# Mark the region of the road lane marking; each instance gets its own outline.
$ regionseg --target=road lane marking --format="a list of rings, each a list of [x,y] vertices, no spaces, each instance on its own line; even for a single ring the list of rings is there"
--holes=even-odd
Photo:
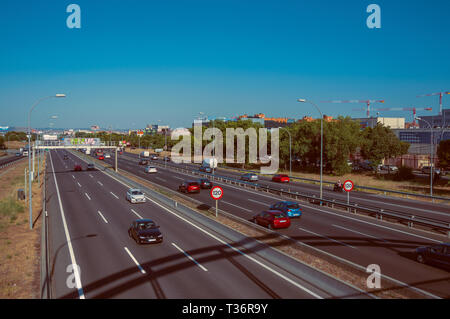
[[[163,182],[166,182],[166,180],[159,177],[154,177],[157,179]]]
[[[99,181],[96,182],[102,186],[104,185]]]
[[[338,225],[332,224],[332,226],[346,230],[350,232],[356,233],[358,234],[372,238],[386,242],[386,243],[390,243],[390,242],[381,238],[380,238],[370,235],[354,230]]]
[[[263,202],[250,199],[247,199],[247,200],[258,204],[265,205],[271,205],[269,203],[265,203]]]
[[[173,246],[181,252],[189,259],[193,262],[204,271],[208,271],[205,267],[198,262],[191,256],[186,252],[179,247],[174,243],[172,243]]]
[[[55,185],[60,209],[61,216],[67,244],[69,251],[70,258],[72,263],[76,286],[80,299],[85,299],[85,297],[81,282],[80,274],[74,253],[69,232],[67,225],[63,208],[59,190],[58,184],[57,182],[51,154],[51,152],[49,152],[50,157],[50,161],[52,168]]]
[[[180,180],[184,180],[185,179],[175,176],[172,177]],[[188,176],[189,176],[189,175],[188,174]]]
[[[87,193],[85,193],[86,196],[90,201],[91,199]]]
[[[322,235],[316,233],[305,229],[300,227],[297,228],[305,232],[307,232],[319,237],[325,238],[331,241],[347,246],[351,248],[356,249],[356,248],[352,246],[347,244],[333,239],[326,236]]]
[[[88,175],[92,178],[94,177],[90,174]]]
[[[101,216],[105,223],[109,223],[108,222],[105,217],[104,217],[100,211],[98,211],[98,214]]]
[[[111,191],[110,193],[117,199],[119,199],[119,197],[113,193]]]
[[[142,219],[144,218],[135,211],[136,210],[131,209],[132,212],[141,219]]]
[[[127,247],[124,247],[125,251],[127,252],[130,257],[134,262],[137,266],[139,270],[140,270],[142,274],[146,274],[146,272],[135,258],[128,249]]]
[[[221,201],[221,202],[229,205],[233,206],[242,210],[244,210],[248,212],[252,212],[254,211],[241,207],[226,201],[222,200]]]
[[[78,181],[77,183],[79,187],[82,187],[80,183]]]
[[[74,175],[72,175],[72,178],[75,179]]]

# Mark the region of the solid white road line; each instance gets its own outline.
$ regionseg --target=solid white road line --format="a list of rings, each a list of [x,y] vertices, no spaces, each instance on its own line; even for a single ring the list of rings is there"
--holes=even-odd
[[[132,212],[141,219],[142,219],[144,218],[135,211],[136,210],[131,209]]]
[[[110,193],[117,199],[119,199],[119,197],[113,193],[111,191]]]
[[[226,201],[222,200],[221,201],[221,202],[226,204],[229,205],[233,206],[240,209],[251,213],[252,212],[254,211],[241,207]]]
[[[127,247],[124,247],[125,251],[127,252],[130,257],[134,262],[137,266],[139,270],[140,270],[142,274],[146,274],[146,272],[134,257],[128,249]]]
[[[104,217],[100,211],[98,211],[98,213],[104,221],[105,223],[109,223],[108,222],[105,217]]]
[[[159,177],[154,177],[157,179],[163,182],[166,182],[166,180]]]
[[[185,179],[175,176],[172,177],[180,180],[185,180]]]
[[[87,193],[85,193],[86,196],[90,201],[91,199]]]
[[[252,200],[254,199],[247,199],[247,200],[258,204],[265,205],[271,205],[269,203],[265,203],[260,201]]]
[[[356,248],[352,246],[347,244],[333,239],[326,236],[322,235],[316,233],[305,229],[300,227],[297,228],[299,229],[306,232],[310,233],[316,236],[324,238],[329,240],[346,246],[351,248],[356,249]]]
[[[191,256],[186,252],[179,247],[174,243],[172,243],[173,246],[181,252],[189,259],[193,262],[204,271],[208,271],[205,267],[198,262]]]
[[[73,267],[73,270],[75,278],[76,287],[78,291],[79,297],[81,299],[85,299],[85,297],[81,282],[80,275],[73,249],[69,232],[67,225],[60,195],[58,184],[57,182],[51,154],[49,151],[50,157],[50,161],[52,168],[55,186],[57,193],[60,210],[62,220],[66,238],[67,244],[69,251],[69,253]]]
[[[350,232],[356,233],[358,234],[372,238],[383,241],[384,242],[389,243],[389,241],[370,235],[354,230],[338,225],[333,224],[332,226],[346,230]]]

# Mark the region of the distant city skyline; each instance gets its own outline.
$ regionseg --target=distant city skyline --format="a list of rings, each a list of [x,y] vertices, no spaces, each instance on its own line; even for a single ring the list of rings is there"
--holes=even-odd
[[[103,1],[85,0],[76,2],[81,8],[82,29],[69,29],[66,25],[68,3],[57,1],[34,2],[5,0],[0,11],[0,35],[2,42],[0,65],[0,125],[27,127],[27,113],[34,102],[42,97],[65,92],[66,98],[45,101],[34,110],[31,118],[33,127],[55,127],[72,128],[98,125],[103,128],[122,129],[144,128],[148,124],[166,124],[173,128],[189,127],[200,111],[209,117],[264,113],[269,117],[320,117],[310,105],[296,103],[297,98],[311,99],[329,116],[365,117],[365,111],[351,111],[355,108],[364,108],[364,104],[342,104],[320,103],[327,100],[383,99],[386,103],[374,107],[433,107],[432,111],[419,111],[418,115],[436,115],[439,111],[438,96],[417,98],[417,95],[450,90],[450,41],[446,41],[450,29],[449,0],[423,1],[376,1],[381,9],[382,29],[368,29],[366,7],[372,2],[359,0],[302,2],[282,1],[171,1],[109,1],[107,7]],[[379,112],[382,117],[405,117],[408,122],[413,121],[411,112]],[[444,108],[450,108],[450,94],[444,97]]]

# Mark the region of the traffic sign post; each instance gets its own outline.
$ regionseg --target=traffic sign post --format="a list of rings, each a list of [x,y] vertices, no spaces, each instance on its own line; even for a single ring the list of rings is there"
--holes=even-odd
[[[219,186],[215,186],[211,189],[210,193],[211,197],[216,201],[216,217],[218,217],[218,201],[222,198],[223,194],[223,189]]]
[[[347,192],[347,205],[349,205],[349,195],[352,190],[353,190],[354,186],[353,182],[350,180],[346,180],[343,185],[343,189]]]

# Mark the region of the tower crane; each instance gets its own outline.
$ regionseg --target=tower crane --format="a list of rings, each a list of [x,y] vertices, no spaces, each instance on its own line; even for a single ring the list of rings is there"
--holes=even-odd
[[[382,100],[332,100],[330,101],[322,101],[322,103],[364,103],[367,105],[366,112],[368,119],[370,116],[370,105],[374,103],[383,103],[386,101]]]

